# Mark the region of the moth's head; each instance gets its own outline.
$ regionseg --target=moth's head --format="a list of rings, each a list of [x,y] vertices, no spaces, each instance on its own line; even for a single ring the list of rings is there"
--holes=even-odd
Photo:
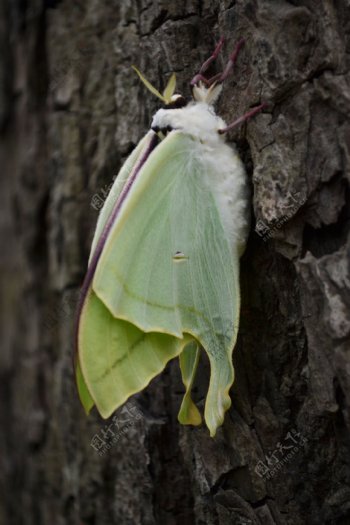
[[[175,93],[176,83],[176,79],[175,74],[172,74],[162,94],[145,78],[135,66],[132,66],[146,87],[163,102],[164,106],[155,113],[152,120],[151,128],[158,136],[162,140],[166,137],[168,133],[176,129],[185,129],[194,136],[202,137],[205,136],[209,141],[208,136],[214,132],[215,137],[219,126],[223,127],[224,123],[205,105],[211,105],[218,95],[221,89],[221,86],[212,85],[207,87],[200,81],[197,85],[192,86],[193,90],[193,97],[195,102],[201,102],[205,104],[198,104],[188,103],[182,95]]]
[[[241,123],[247,120],[266,107],[266,103],[260,104],[227,126],[223,120],[216,116],[212,107],[221,93],[222,84],[231,72],[235,64],[240,50],[244,44],[243,37],[238,41],[223,71],[210,77],[204,76],[210,65],[217,57],[224,43],[223,36],[217,44],[213,53],[202,65],[191,81],[192,95],[195,103],[188,104],[184,97],[179,94],[175,94],[176,78],[173,72],[162,94],[144,77],[136,67],[132,66],[149,91],[162,100],[165,107],[157,111],[153,118],[151,129],[157,133],[161,139],[170,131],[177,129],[191,129],[194,136],[203,137],[206,133],[206,138],[215,136],[216,132],[221,136]],[[166,110],[184,108],[184,111],[170,111]]]
[[[188,104],[188,102],[182,95],[178,94],[174,94],[170,99],[170,101],[169,102],[165,104],[165,109],[176,109],[184,107]]]

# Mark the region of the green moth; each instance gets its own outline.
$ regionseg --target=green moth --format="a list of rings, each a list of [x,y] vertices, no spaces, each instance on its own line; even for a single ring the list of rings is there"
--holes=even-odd
[[[132,395],[141,390],[164,369],[169,360],[179,357],[185,392],[178,418],[182,424],[199,425],[203,419],[191,396],[191,390],[195,376],[201,348],[208,354],[211,372],[204,413],[205,421],[212,437],[223,422],[225,413],[231,405],[229,391],[234,379],[232,356],[238,329],[240,304],[239,277],[239,259],[244,250],[249,224],[249,199],[244,168],[235,150],[225,144],[224,133],[261,109],[260,105],[228,126],[214,112],[213,105],[220,93],[223,81],[232,69],[243,41],[238,43],[224,71],[209,79],[204,76],[205,71],[218,54],[223,44],[222,38],[214,51],[191,82],[193,100],[187,103],[181,95],[175,94],[176,78],[172,75],[163,93],[159,92],[135,69],[147,88],[164,102],[164,107],[156,112],[149,131],[136,147],[121,169],[99,215],[86,276],[81,292],[76,333],[76,380],[81,401],[87,413],[95,404],[102,417],[107,418]]]

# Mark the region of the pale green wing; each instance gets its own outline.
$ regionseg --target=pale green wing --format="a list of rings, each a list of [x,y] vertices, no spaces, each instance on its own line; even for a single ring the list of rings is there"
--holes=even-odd
[[[90,394],[86,384],[83,377],[81,370],[79,359],[76,360],[75,366],[75,370],[76,382],[78,390],[79,397],[84,408],[87,415],[93,407],[95,403]]]
[[[112,228],[97,267],[93,282],[93,290],[115,318],[126,320],[144,332],[157,332],[182,338],[184,334],[192,334],[202,345],[208,354],[211,366],[211,376],[204,417],[213,436],[223,421],[225,411],[229,408],[231,401],[228,393],[233,381],[232,350],[236,337],[239,313],[239,264],[237,252],[230,246],[225,234],[220,213],[210,187],[203,180],[210,179],[210,173],[204,174],[209,168],[201,162],[201,145],[189,136],[179,132],[172,132],[151,154],[136,180]],[[88,381],[83,368],[83,373],[91,394],[97,400],[90,386],[95,382],[91,377]]]
[[[150,131],[142,139],[126,160],[119,172],[107,197],[99,214],[97,223],[92,243],[89,261],[90,262],[96,247],[113,209],[120,194],[138,164],[150,143],[153,136],[154,136],[154,132]]]
[[[119,172],[117,177],[109,193],[99,214],[91,249],[89,263],[91,262],[92,258],[106,226],[119,197],[125,186],[129,181],[139,167],[139,165],[146,153],[154,136],[154,132],[150,130],[138,144],[126,160]],[[94,403],[84,379],[81,369],[79,355],[79,347],[78,354],[75,365],[75,370],[76,382],[80,399],[87,413],[89,413]],[[82,331],[81,321],[79,318],[79,331]],[[84,305],[88,299],[84,297]]]
[[[141,390],[156,376],[162,371],[169,360],[179,355],[184,347],[189,341],[189,335],[181,340],[167,334],[155,333],[144,333],[131,323],[114,318],[91,289],[86,298],[80,318],[79,343],[79,361],[86,384],[88,390],[102,416],[107,418],[133,394]],[[90,408],[90,399],[83,390],[81,399],[86,411]]]
[[[200,350],[196,341],[191,341],[182,352],[179,357],[182,379],[185,386],[186,390],[180,409],[178,416],[178,419],[181,424],[200,425],[202,421],[201,414],[191,398],[191,391],[199,360]]]

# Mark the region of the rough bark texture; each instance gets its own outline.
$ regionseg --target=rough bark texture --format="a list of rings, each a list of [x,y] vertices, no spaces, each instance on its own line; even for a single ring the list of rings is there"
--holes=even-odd
[[[49,1],[1,0],[0,12],[1,237],[1,413],[1,524],[156,525],[349,524],[350,520],[349,428],[350,424],[349,300],[350,26],[350,0],[204,0]],[[233,405],[215,439],[211,439],[206,428],[184,428],[177,423],[176,416],[183,392],[177,363],[173,363],[114,421],[105,422],[95,413],[86,419],[77,399],[72,371],[72,330],[76,297],[84,274],[99,203],[124,159],[146,130],[159,102],[143,88],[130,66],[135,63],[154,84],[162,88],[170,72],[176,71],[180,91],[189,96],[189,80],[222,34],[227,40],[219,66],[223,65],[239,36],[247,38],[234,74],[226,83],[216,110],[228,122],[262,100],[269,101],[269,108],[230,137],[237,142],[252,181],[254,218],[248,247],[242,262],[242,301],[241,331],[234,355],[236,379],[232,392]],[[209,374],[207,362],[202,363],[195,396],[202,405]],[[107,443],[99,454],[91,445],[91,440]]]

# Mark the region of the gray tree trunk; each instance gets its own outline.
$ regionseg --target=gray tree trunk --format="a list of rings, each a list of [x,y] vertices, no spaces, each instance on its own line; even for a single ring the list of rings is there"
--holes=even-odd
[[[1,493],[0,524],[161,525],[350,524],[349,411],[350,402],[349,229],[350,99],[350,0],[213,0],[45,1],[0,1],[0,37],[1,223],[2,247],[0,259],[1,313]],[[83,278],[98,208],[124,159],[149,127],[151,116],[159,106],[157,99],[147,92],[129,66],[136,64],[152,83],[161,89],[172,70],[177,74],[179,90],[189,96],[189,81],[222,34],[227,40],[218,67],[222,67],[239,36],[247,39],[233,76],[226,83],[216,110],[228,123],[262,100],[269,101],[269,108],[229,137],[237,142],[252,182],[254,219],[247,250],[242,261],[242,306],[240,334],[234,356],[236,378],[232,391],[233,405],[215,439],[211,439],[206,428],[182,428],[175,419],[183,392],[177,363],[173,363],[113,421],[103,421],[95,412],[87,419],[79,403],[73,380],[72,355],[72,331],[77,294]],[[203,360],[194,397],[203,405],[209,375],[208,364]]]

